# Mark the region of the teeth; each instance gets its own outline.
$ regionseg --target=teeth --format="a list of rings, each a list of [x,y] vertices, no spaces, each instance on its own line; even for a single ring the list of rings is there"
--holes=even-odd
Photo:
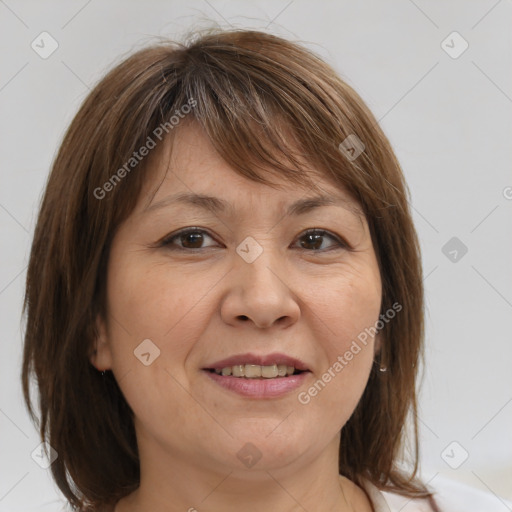
[[[214,370],[217,375],[230,376],[250,378],[270,378],[283,377],[293,374],[295,370],[294,366],[280,365],[275,364],[270,366],[263,366],[251,364],[247,364],[243,365],[237,365],[220,369],[218,368]]]
[[[257,378],[262,376],[262,367],[259,365],[246,364],[244,368],[245,372],[245,377],[250,378]]]
[[[232,375],[236,377],[241,377],[245,376],[245,369],[244,365],[237,365],[232,367],[231,366],[232,371]]]
[[[265,378],[274,378],[278,376],[278,369],[276,364],[275,364],[271,366],[262,366],[261,369],[261,376]]]

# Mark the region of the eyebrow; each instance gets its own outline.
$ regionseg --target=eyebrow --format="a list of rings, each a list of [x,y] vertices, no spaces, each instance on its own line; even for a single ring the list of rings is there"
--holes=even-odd
[[[234,210],[232,205],[228,202],[219,198],[202,194],[184,192],[169,196],[151,205],[144,209],[144,213],[146,213],[175,204],[183,204],[195,206],[205,210],[211,211],[215,214],[229,212],[229,214],[234,215]],[[338,206],[347,209],[358,216],[361,216],[361,212],[347,201],[339,197],[324,195],[300,199],[289,205],[285,213],[286,216],[296,216],[305,214],[317,208],[325,206]]]

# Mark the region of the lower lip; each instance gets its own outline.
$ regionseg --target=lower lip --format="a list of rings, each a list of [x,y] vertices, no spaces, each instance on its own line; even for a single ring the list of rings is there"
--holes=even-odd
[[[261,399],[279,397],[284,395],[300,387],[311,373],[307,371],[294,375],[286,377],[268,378],[253,378],[255,379],[241,377],[223,376],[207,370],[203,370],[209,378],[221,386],[232,391],[244,396]]]

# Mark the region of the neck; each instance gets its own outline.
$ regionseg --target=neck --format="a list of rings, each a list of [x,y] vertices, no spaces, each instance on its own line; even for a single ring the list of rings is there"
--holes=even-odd
[[[284,512],[318,512],[332,509],[338,512],[371,511],[371,506],[363,491],[352,483],[338,474],[338,450],[340,438],[338,434],[320,455],[310,461],[298,460],[288,466],[246,470],[227,467],[218,468],[190,458],[190,453],[180,456],[168,454],[158,446],[142,443],[139,447],[141,470],[140,486],[135,492],[124,498],[117,505],[114,512],[141,512],[147,510],[154,512],[172,512],[177,511],[198,512],[209,511],[238,512],[242,507],[245,512],[258,512],[262,510],[280,510]]]

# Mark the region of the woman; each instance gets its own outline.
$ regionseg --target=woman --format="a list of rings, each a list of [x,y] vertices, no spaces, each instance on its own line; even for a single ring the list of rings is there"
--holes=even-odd
[[[422,505],[422,510],[437,510],[431,491],[416,478],[418,459],[415,380],[423,349],[423,290],[419,247],[407,201],[406,185],[390,144],[361,98],[323,61],[302,47],[272,35],[253,31],[216,31],[200,36],[186,46],[167,42],[138,52],[120,63],[92,90],[69,128],[52,169],[37,224],[28,271],[25,306],[27,319],[23,372],[24,397],[35,419],[29,388],[32,372],[37,380],[41,413],[40,434],[58,455],[50,467],[55,480],[71,506],[79,510],[154,511],[308,510],[367,511],[389,510],[381,490]],[[411,467],[402,465],[407,413],[413,432]]]

